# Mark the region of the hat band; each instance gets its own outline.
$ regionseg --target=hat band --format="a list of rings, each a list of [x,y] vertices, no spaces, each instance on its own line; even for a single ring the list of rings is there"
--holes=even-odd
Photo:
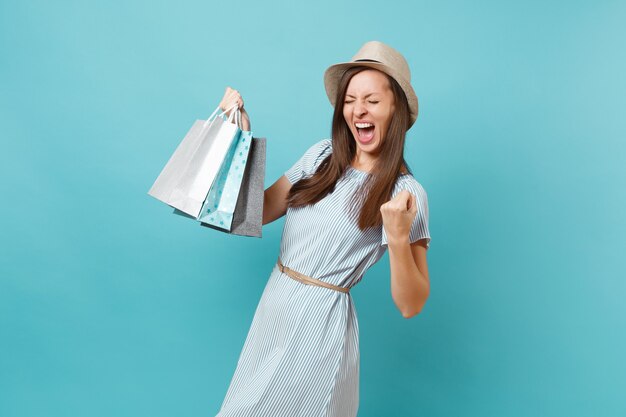
[[[372,62],[381,63],[381,62],[376,60],[370,59],[359,59],[352,62]]]

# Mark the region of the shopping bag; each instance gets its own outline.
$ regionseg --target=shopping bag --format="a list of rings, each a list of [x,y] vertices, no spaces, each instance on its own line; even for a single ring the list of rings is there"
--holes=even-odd
[[[252,135],[251,131],[241,130],[238,138],[234,140],[215,180],[208,193],[198,218],[202,222],[223,229],[230,232],[236,204],[240,191],[248,157],[250,150]],[[236,109],[235,121],[240,128],[242,127],[240,110]]]
[[[266,138],[252,138],[245,169],[239,194],[233,214],[232,223],[230,231],[215,226],[211,224],[200,222],[202,226],[212,228],[224,232],[237,235],[255,237],[262,237],[262,221],[264,197],[264,186],[266,159]]]
[[[266,158],[266,138],[252,138],[251,144],[239,194],[233,215],[232,225],[230,231],[210,224],[200,222],[201,225],[210,228],[227,233],[244,236],[258,237],[262,237],[262,220],[264,196],[264,185]],[[195,220],[196,218],[174,208],[174,213]]]
[[[217,175],[224,159],[234,140],[238,138],[241,130],[232,120],[236,112],[232,112],[226,121],[222,116],[237,106],[237,105],[218,115],[219,107],[215,110],[207,120],[196,120],[193,125],[174,152],[150,189],[148,194],[165,203],[197,219],[209,190]]]

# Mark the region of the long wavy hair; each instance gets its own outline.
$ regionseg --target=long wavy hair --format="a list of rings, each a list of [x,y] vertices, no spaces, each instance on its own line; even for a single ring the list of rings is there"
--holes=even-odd
[[[409,174],[413,174],[404,158],[404,148],[406,135],[410,121],[408,102],[405,93],[395,79],[386,74],[394,97],[395,110],[392,115],[387,132],[381,132],[384,137],[379,149],[379,153],[371,173],[360,187],[356,189],[350,204],[350,214],[358,218],[357,222],[360,229],[382,226],[381,205],[391,199],[394,186],[403,166]],[[287,207],[300,207],[316,203],[334,191],[336,183],[351,164],[356,154],[356,143],[343,115],[344,99],[351,78],[357,73],[372,68],[363,66],[356,66],[348,69],[339,81],[332,123],[332,153],[321,162],[312,176],[300,180],[293,184],[287,196]]]

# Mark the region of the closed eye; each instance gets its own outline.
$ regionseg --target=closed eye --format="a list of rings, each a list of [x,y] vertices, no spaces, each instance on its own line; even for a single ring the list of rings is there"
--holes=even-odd
[[[343,102],[346,104],[348,104],[353,102],[355,100],[347,100]],[[380,102],[378,101],[368,101],[369,103],[373,104],[377,104]]]

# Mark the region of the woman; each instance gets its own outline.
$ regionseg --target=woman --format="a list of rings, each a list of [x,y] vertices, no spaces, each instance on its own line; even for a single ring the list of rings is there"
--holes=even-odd
[[[379,260],[388,248],[389,252],[392,298],[403,316],[408,319],[421,311],[430,292],[426,253],[430,241],[426,192],[409,171],[403,156],[405,136],[417,117],[417,98],[410,84],[410,72],[405,59],[395,50],[379,41],[365,43],[351,61],[328,67],[324,77],[327,94],[334,107],[332,138],[318,141],[264,193],[263,225],[286,215],[278,262],[272,271],[258,305],[227,393],[218,416],[319,417],[354,417],[357,413],[359,398],[359,356],[357,315],[349,290],[358,283],[367,269]],[[244,128],[251,128],[238,91],[228,88],[220,106],[226,109],[237,103],[242,111]]]

